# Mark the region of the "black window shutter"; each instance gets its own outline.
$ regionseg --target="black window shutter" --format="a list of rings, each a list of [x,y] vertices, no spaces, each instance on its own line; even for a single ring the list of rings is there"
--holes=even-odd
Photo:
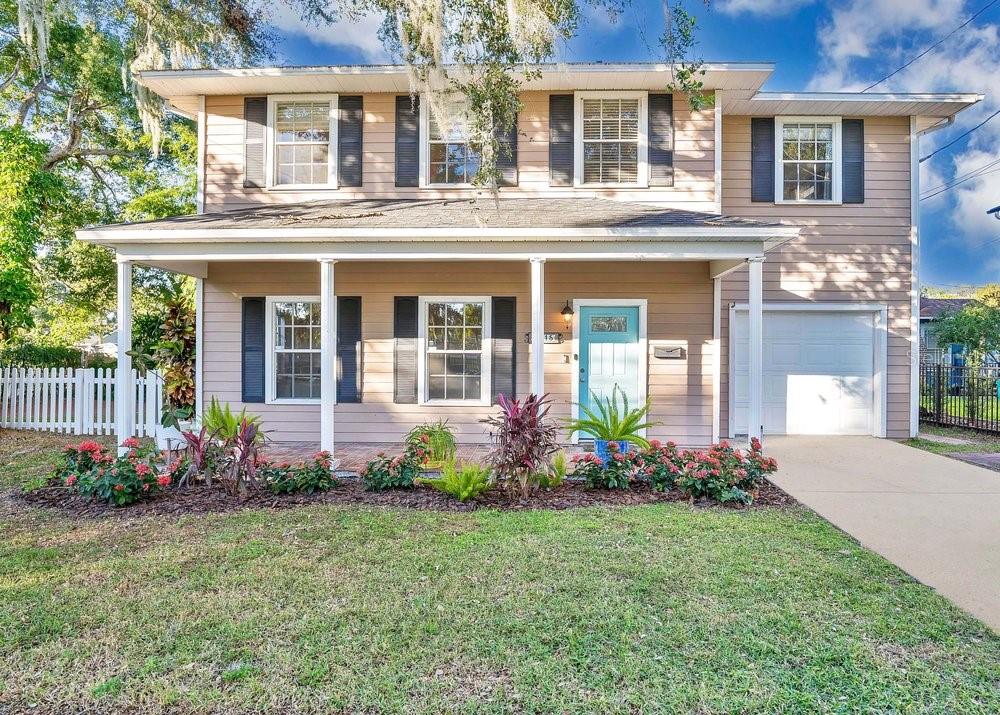
[[[362,187],[363,125],[363,96],[339,96],[338,101],[339,114],[338,123],[338,185],[346,187]]]
[[[419,187],[419,97],[412,97],[408,95],[401,95],[396,97],[395,116],[395,186],[400,187]]]
[[[400,404],[413,404],[417,402],[417,365],[418,297],[396,297],[394,304],[394,402]]]
[[[264,161],[265,151],[265,130],[267,118],[267,97],[244,97],[244,188],[263,188],[265,184],[265,165]]]
[[[773,118],[751,118],[751,200],[755,202],[774,202],[775,166],[775,122]]]
[[[842,203],[864,203],[865,193],[864,177],[865,165],[864,155],[865,147],[863,119],[842,119],[842,162],[843,166],[842,189]]]
[[[516,297],[492,297],[492,322],[491,331],[493,344],[492,359],[492,382],[491,399],[495,405],[498,393],[511,398],[515,397],[516,387]]]
[[[574,96],[570,94],[562,95],[553,95],[549,96],[549,150],[550,186],[572,186],[574,181]]]
[[[648,132],[649,186],[674,186],[674,172],[673,163],[674,145],[673,94],[649,94],[648,99]]]
[[[338,297],[337,314],[337,403],[362,403],[362,346],[361,297]]]
[[[248,403],[260,403],[265,401],[265,299],[261,297],[248,297],[242,299],[242,401]]]
[[[515,118],[514,125],[505,131],[498,127],[499,153],[497,157],[497,167],[500,173],[500,186],[518,186],[517,145],[517,119]]]

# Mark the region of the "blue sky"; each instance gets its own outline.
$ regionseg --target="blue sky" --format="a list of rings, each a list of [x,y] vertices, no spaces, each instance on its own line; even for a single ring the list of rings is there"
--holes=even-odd
[[[774,61],[777,67],[765,90],[827,90],[860,89],[891,72],[954,29],[987,4],[989,0],[840,0],[832,3],[815,0],[715,0],[707,11],[698,0],[687,0],[699,19],[697,55],[706,60]],[[970,179],[921,204],[923,283],[942,286],[1000,281],[1000,222],[986,216],[987,209],[1000,203],[1000,170]],[[921,140],[924,155],[976,125],[1000,106],[1000,33],[1000,6],[999,2],[923,58],[878,88],[884,91],[974,91],[988,94],[985,103],[963,114],[954,126]],[[559,50],[559,60],[656,60],[655,38],[663,17],[662,4],[651,0],[636,0],[616,24],[599,10],[588,10],[577,37]],[[278,60],[283,64],[331,64],[388,60],[375,36],[375,20],[324,27],[307,27],[288,10],[277,10],[272,20],[280,35]],[[1000,121],[999,117],[922,166],[921,190],[948,184],[1000,158]]]

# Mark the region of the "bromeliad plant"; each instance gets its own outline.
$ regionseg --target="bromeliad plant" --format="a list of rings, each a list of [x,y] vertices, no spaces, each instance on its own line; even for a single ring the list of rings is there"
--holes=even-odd
[[[452,460],[443,465],[440,477],[436,478],[428,478],[422,477],[415,480],[415,484],[428,486],[453,496],[463,503],[485,492],[492,486],[490,470],[483,466],[471,463],[463,463],[458,465]]]
[[[511,494],[519,494],[521,498],[527,498],[538,481],[537,476],[547,464],[549,456],[559,448],[556,440],[557,428],[546,420],[550,406],[548,396],[528,395],[523,401],[509,398],[501,394],[497,397],[500,413],[482,421],[491,427],[493,448],[486,459],[493,469],[496,481],[506,487]]]
[[[427,423],[416,426],[406,436],[404,443],[422,448],[425,452],[424,466],[429,469],[437,469],[454,459],[457,452],[457,445],[455,437],[446,420],[440,420],[435,423]]]
[[[649,447],[649,443],[640,433],[647,428],[655,426],[654,422],[645,421],[651,406],[648,399],[642,407],[630,408],[627,395],[616,385],[610,397],[602,398],[592,392],[595,409],[591,409],[580,403],[579,409],[583,416],[577,419],[569,420],[566,425],[571,435],[575,433],[592,436],[598,442],[617,442],[625,452],[624,443],[630,443],[645,449]]]

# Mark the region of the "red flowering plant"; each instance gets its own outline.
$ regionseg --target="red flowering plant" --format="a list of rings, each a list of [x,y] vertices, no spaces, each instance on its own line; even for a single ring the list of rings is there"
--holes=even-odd
[[[648,481],[654,490],[663,492],[668,491],[674,487],[676,479],[681,472],[682,463],[677,445],[673,442],[668,442],[664,444],[657,440],[651,440],[649,448],[641,452],[636,458],[638,478]]]
[[[64,461],[55,471],[65,484],[84,496],[94,498],[119,506],[124,506],[149,497],[170,485],[173,478],[169,466],[161,473],[156,464],[159,455],[154,446],[143,446],[137,438],[130,437],[121,444],[128,449],[123,455],[114,458],[94,442],[84,442],[75,448],[67,448],[63,453]]]
[[[778,466],[774,459],[763,455],[759,440],[752,439],[750,450],[744,452],[723,441],[707,450],[685,451],[679,455],[682,465],[676,482],[678,487],[692,499],[709,498],[719,502],[735,501],[745,504],[750,504],[766,475],[775,472]]]
[[[360,475],[364,488],[370,491],[382,491],[390,489],[409,488],[414,487],[414,480],[421,475],[421,469],[425,459],[425,449],[415,444],[406,444],[403,453],[391,458],[381,452],[368,462]]]
[[[293,464],[286,462],[276,464],[263,458],[258,461],[257,476],[273,493],[284,494],[303,492],[310,494],[332,488],[339,484],[333,473],[334,465],[330,453],[325,451],[315,453],[310,461]]]
[[[622,451],[621,447],[616,441],[608,441],[607,446],[608,458],[605,464],[595,452],[573,456],[574,468],[571,476],[583,479],[590,488],[617,489],[627,489],[631,481],[639,475],[641,469],[645,466],[640,453],[632,451]]]

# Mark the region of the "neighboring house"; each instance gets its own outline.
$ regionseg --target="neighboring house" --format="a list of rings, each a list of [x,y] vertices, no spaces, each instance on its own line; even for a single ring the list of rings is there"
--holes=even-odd
[[[198,403],[214,396],[262,415],[273,438],[316,442],[398,440],[417,422],[447,418],[465,443],[488,439],[482,423],[498,394],[550,393],[557,418],[618,385],[635,401],[652,400],[650,436],[698,446],[726,436],[789,433],[858,433],[901,438],[916,432],[918,180],[919,138],[983,98],[978,94],[761,93],[772,64],[707,64],[704,85],[717,98],[712,109],[693,112],[683,96],[665,93],[670,68],[652,64],[549,64],[525,86],[516,130],[501,138],[510,146],[498,202],[468,186],[478,155],[464,140],[461,126],[438,129],[420,97],[411,98],[406,72],[397,65],[143,72],[138,81],[198,122],[200,215],[79,231],[79,237],[118,252],[121,356],[130,345],[130,271],[134,264],[158,266],[198,278]]]
[[[920,341],[921,359],[926,362],[945,365],[961,364],[964,346],[957,344],[938,345],[937,341],[932,328],[934,321],[944,315],[960,311],[968,304],[975,301],[970,298],[933,298],[921,295],[920,302]]]

